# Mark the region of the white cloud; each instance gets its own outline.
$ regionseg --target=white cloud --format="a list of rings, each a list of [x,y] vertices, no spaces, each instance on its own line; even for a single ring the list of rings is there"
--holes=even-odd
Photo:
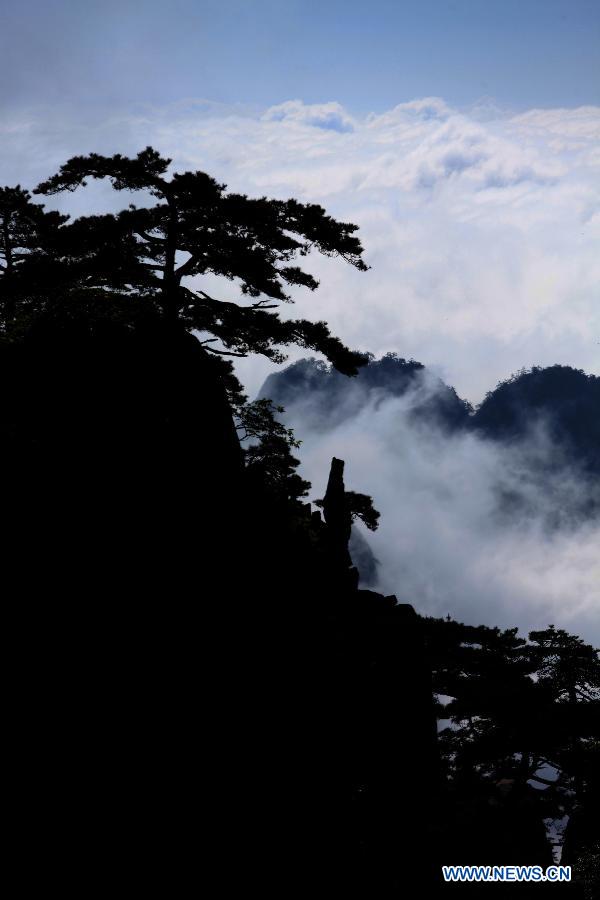
[[[487,442],[472,434],[449,436],[411,422],[408,412],[419,396],[409,393],[400,398],[373,401],[350,418],[325,433],[309,427],[311,396],[289,410],[297,436],[301,439],[302,474],[313,483],[312,499],[322,495],[332,456],[346,457],[346,488],[371,494],[382,515],[378,532],[364,534],[380,564],[379,589],[415,606],[423,614],[452,617],[473,624],[520,628],[522,633],[554,623],[591,641],[600,642],[600,524],[596,521],[549,530],[547,520],[588,495],[589,486],[574,472],[562,469],[559,478],[536,478],[535,462],[555,458],[555,447],[540,427],[522,447]],[[498,488],[507,496],[515,492],[527,499],[528,514],[501,514],[498,504]]]
[[[229,184],[230,188],[255,195],[290,196],[324,205],[334,216],[358,223],[371,271],[362,275],[339,261],[313,258],[308,263],[322,283],[316,294],[297,291],[298,306],[285,314],[326,319],[347,343],[378,354],[391,349],[441,367],[460,393],[476,402],[497,380],[526,365],[560,362],[600,373],[600,256],[597,251],[600,237],[600,108],[534,110],[514,116],[486,107],[486,115],[454,110],[437,97],[400,104],[390,111],[359,119],[334,102],[310,105],[296,99],[262,112],[195,101],[104,121],[30,112],[3,125],[2,181],[35,184],[74,152],[132,152],[149,143],[174,159],[174,167],[202,168]],[[77,212],[85,211],[92,195],[81,193],[57,201]],[[251,390],[256,388],[265,365],[244,366]],[[106,189],[96,193],[102,204],[121,203]]]
[[[333,102],[321,104],[306,105],[300,100],[293,100],[271,107],[263,114],[262,119],[267,121],[295,123],[301,126],[305,125],[340,132],[349,132],[354,130],[354,121],[339,103]]]

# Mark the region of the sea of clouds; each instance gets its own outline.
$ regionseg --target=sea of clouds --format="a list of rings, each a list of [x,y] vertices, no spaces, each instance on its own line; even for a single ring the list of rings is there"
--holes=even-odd
[[[600,645],[600,522],[573,514],[598,486],[591,484],[561,456],[541,422],[536,422],[525,441],[515,444],[487,440],[472,432],[449,433],[412,418],[410,410],[423,402],[423,389],[438,390],[432,379],[399,397],[374,397],[352,416],[330,427],[314,427],[318,419],[310,394],[288,409],[286,417],[300,440],[301,474],[313,484],[310,500],[323,495],[332,456],[346,458],[346,488],[371,495],[382,518],[375,534],[359,526],[379,564],[376,588],[412,605],[422,614],[451,617],[468,623],[520,628],[522,635],[553,623]],[[558,464],[553,474],[536,474],[545,472],[550,461]],[[506,506],[502,499],[518,497],[518,503]]]
[[[311,257],[308,264],[322,284],[315,294],[299,289],[294,294],[299,306],[284,308],[284,315],[326,320],[348,344],[379,355],[390,350],[432,366],[465,397],[475,403],[501,379],[524,366],[564,363],[600,374],[600,108],[536,109],[516,114],[498,109],[490,100],[464,110],[453,109],[436,97],[401,103],[391,110],[358,118],[335,102],[309,105],[297,99],[263,111],[196,101],[102,117],[93,111],[33,110],[6,117],[0,126],[0,181],[33,186],[76,152],[133,153],[150,143],[173,160],[173,168],[204,169],[235,191],[320,203],[335,217],[358,224],[371,271],[361,274],[340,260]],[[114,208],[131,198],[114,195],[109,185],[97,185],[49,202],[77,214]],[[271,368],[263,360],[241,363],[240,373],[253,394]],[[208,282],[215,296],[235,297],[235,285]]]
[[[522,367],[562,363],[600,375],[600,108],[500,110],[489,100],[465,109],[450,108],[440,97],[403,102],[389,110],[358,117],[334,102],[310,105],[296,99],[264,111],[199,101],[101,116],[95,110],[30,110],[5,117],[0,126],[0,183],[33,187],[74,153],[134,153],[149,144],[173,159],[173,169],[204,169],[235,191],[319,203],[337,218],[358,224],[370,271],[361,274],[340,260],[310,257],[307,265],[322,283],[317,292],[294,291],[297,307],[284,307],[282,315],[326,320],[347,345],[379,355],[390,351],[422,361],[475,404],[498,382]],[[333,454],[347,459],[350,487],[373,494],[383,522],[372,544],[382,563],[382,587],[423,610],[479,622],[541,627],[551,621],[598,639],[600,616],[600,532],[593,525],[548,533],[537,520],[502,528],[489,510],[493,467],[506,465],[494,449],[468,436],[452,438],[449,452],[440,441],[391,426],[402,413],[395,399],[376,412],[368,409],[324,438],[301,433],[304,473],[321,485]],[[109,185],[97,184],[75,194],[51,199],[48,204],[78,214],[115,209],[136,198],[114,194]],[[265,360],[248,359],[237,366],[250,395],[254,395],[274,366]],[[214,297],[237,299],[236,285],[208,278],[202,284]]]

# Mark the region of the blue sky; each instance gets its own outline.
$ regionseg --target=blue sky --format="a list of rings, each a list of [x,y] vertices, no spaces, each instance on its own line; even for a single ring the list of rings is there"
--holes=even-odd
[[[373,0],[181,0],[133,2],[129,0],[3,0],[0,65],[0,100],[6,108],[43,103],[84,105],[89,108],[171,103],[186,97],[200,97],[223,103],[265,107],[298,97],[311,104],[335,99],[356,113],[381,110],[418,96],[441,96],[452,105],[465,106],[486,95],[511,108],[590,105],[600,101],[600,4],[595,0]]]

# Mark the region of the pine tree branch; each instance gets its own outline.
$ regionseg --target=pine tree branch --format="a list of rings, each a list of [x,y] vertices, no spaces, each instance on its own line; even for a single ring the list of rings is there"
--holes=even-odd
[[[204,346],[206,350],[212,353],[223,356],[228,356],[242,358],[246,358],[248,354],[244,353],[239,353],[228,351],[221,350],[217,350],[208,346]]]
[[[141,237],[145,240],[149,242],[155,242],[164,245],[166,241],[162,238],[151,235],[145,231],[135,231],[134,233]]]

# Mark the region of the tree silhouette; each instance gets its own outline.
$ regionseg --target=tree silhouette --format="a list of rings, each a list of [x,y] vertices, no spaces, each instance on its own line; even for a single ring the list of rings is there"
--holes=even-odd
[[[547,629],[530,633],[528,650],[536,669],[539,688],[547,691],[553,702],[553,715],[552,728],[546,732],[546,749],[567,787],[573,789],[575,802],[580,804],[590,788],[590,756],[598,763],[598,740],[600,736],[600,668],[599,651],[576,636],[550,625]]]
[[[524,804],[540,826],[542,819],[559,823],[566,814],[576,817],[568,842],[570,859],[576,859],[581,846],[587,846],[598,832],[590,823],[597,803],[598,738],[600,729],[597,651],[578,637],[553,627],[529,634],[529,641],[517,636],[517,630],[468,626],[449,619],[424,619],[435,693],[446,701],[438,705],[438,718],[444,722],[438,737],[446,779],[458,817],[469,810],[472,818],[467,843],[477,841],[484,832],[483,821],[490,805],[506,812],[512,803],[515,816]]]
[[[529,651],[532,659],[535,663],[539,681],[551,689],[555,701],[561,702],[567,701],[574,704],[582,700],[600,700],[600,662],[598,658],[599,650],[586,643],[580,638],[550,624],[546,630],[532,631],[529,635],[530,644]]]
[[[253,402],[240,404],[235,411],[238,433],[243,446],[248,441],[244,449],[247,475],[256,489],[258,483],[266,490],[284,502],[297,501],[306,496],[311,485],[297,474],[296,469],[300,461],[292,455],[292,449],[300,447],[300,442],[295,439],[293,431],[280,423],[274,416],[275,410],[270,400],[261,399]]]
[[[23,325],[26,314],[34,309],[41,293],[49,294],[52,280],[51,271],[55,272],[56,254],[56,238],[59,227],[69,218],[56,212],[45,212],[43,205],[32,202],[30,193],[18,186],[0,188],[0,331],[6,333],[14,324],[18,315]]]
[[[378,528],[380,513],[373,505],[373,498],[362,493],[344,490],[344,505],[352,525],[357,519],[362,521],[369,530],[374,531]],[[315,505],[321,509],[325,509],[325,499],[322,498],[315,501]]]
[[[142,191],[159,202],[152,206],[130,206],[116,215],[82,217],[64,229],[64,252],[82,263],[77,276],[79,287],[116,289],[144,299],[159,309],[166,322],[211,335],[203,342],[206,350],[240,357],[256,351],[278,362],[284,358],[279,348],[295,344],[322,352],[341,372],[354,375],[364,360],[331,335],[326,323],[301,320],[282,320],[276,310],[279,302],[290,302],[289,288],[302,285],[313,291],[319,285],[314,277],[293,262],[313,249],[325,255],[340,257],[360,271],[366,271],[356,225],[334,221],[319,205],[252,197],[225,192],[226,187],[201,171],[166,176],[170,161],[149,147],[134,157],[96,155],[73,157],[55,175],[39,185],[34,193],[50,195],[84,186],[87,178],[109,179],[117,191]],[[188,278],[211,274],[238,281],[250,305],[229,301],[220,301],[189,285]]]

